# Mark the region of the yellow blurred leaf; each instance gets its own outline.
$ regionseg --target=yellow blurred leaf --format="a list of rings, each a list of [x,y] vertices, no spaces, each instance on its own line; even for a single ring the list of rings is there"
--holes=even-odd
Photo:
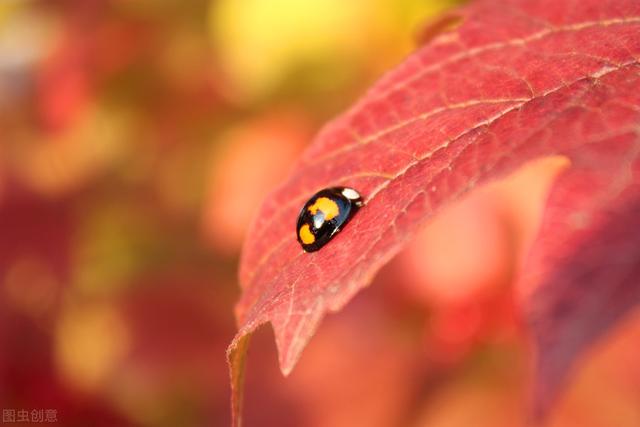
[[[413,36],[419,25],[426,18],[434,15],[451,4],[452,0],[431,1],[427,0],[346,0],[222,0],[212,2],[209,23],[214,41],[223,66],[237,85],[239,91],[250,97],[259,97],[280,83],[294,70],[312,64],[318,72],[326,73],[328,69],[344,67],[362,68],[380,71],[408,52],[413,44]]]
[[[126,353],[129,345],[128,331],[123,321],[116,311],[108,305],[88,304],[68,307],[58,324],[56,336],[56,360],[59,371],[66,382],[75,387],[82,390],[94,390],[100,387],[111,375],[117,364]]]

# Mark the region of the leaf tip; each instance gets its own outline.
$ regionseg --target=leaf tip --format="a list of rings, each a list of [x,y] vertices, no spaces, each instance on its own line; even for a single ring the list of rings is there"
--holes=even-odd
[[[302,350],[301,348],[297,349],[293,345],[282,348],[278,345],[278,354],[280,370],[283,376],[287,377],[290,375],[297,363],[300,358]]]
[[[463,16],[458,13],[453,12],[449,12],[435,19],[427,21],[419,30],[415,38],[418,45],[423,45],[428,43],[438,36],[447,33],[451,33],[461,25],[463,21]]]

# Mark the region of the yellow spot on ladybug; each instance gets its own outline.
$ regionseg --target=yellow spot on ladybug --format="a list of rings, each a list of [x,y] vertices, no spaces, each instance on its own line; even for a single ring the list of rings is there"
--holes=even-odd
[[[302,242],[302,243],[307,244],[311,244],[315,242],[315,237],[312,233],[308,224],[303,224],[299,231],[299,235]]]
[[[313,216],[319,211],[324,212],[324,219],[329,220],[339,215],[339,207],[336,202],[326,197],[319,197],[313,205],[309,206],[308,210]]]

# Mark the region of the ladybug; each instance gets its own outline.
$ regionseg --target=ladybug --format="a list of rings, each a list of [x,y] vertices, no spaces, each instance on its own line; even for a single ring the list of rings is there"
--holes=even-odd
[[[321,190],[311,197],[304,205],[299,214],[296,227],[297,238],[305,252],[314,252],[320,249],[332,239],[354,215],[363,204],[362,198],[356,190],[346,187],[333,187]]]

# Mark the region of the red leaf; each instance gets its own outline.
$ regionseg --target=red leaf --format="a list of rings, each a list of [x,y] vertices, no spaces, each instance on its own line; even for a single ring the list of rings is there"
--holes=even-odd
[[[245,347],[247,336],[263,322],[273,323],[282,372],[288,375],[325,313],[341,309],[444,203],[450,202],[482,183],[503,176],[531,159],[552,155],[565,155],[572,164],[553,186],[540,234],[525,268],[521,287],[538,346],[539,408],[544,409],[554,395],[568,367],[577,354],[637,302],[640,296],[640,163],[637,156],[640,149],[640,4],[635,0],[485,0],[461,10],[462,24],[454,31],[437,36],[382,79],[353,108],[328,125],[316,138],[287,180],[269,196],[258,213],[243,252],[240,277],[244,293],[236,311],[241,329],[229,349],[229,360],[242,360],[236,349]],[[318,253],[304,253],[297,242],[294,227],[298,211],[307,198],[320,188],[343,185],[355,188],[364,196],[365,205],[339,235]]]

